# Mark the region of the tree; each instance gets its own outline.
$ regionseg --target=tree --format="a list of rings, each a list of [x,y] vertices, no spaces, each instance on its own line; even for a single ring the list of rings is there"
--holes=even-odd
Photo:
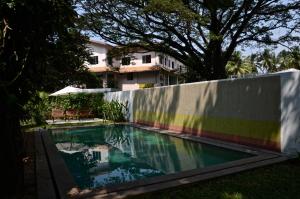
[[[273,52],[269,49],[264,49],[264,51],[263,52],[258,54],[257,59],[257,67],[263,72],[276,72],[278,71],[280,67],[279,68],[278,60],[274,52]]]
[[[237,51],[233,53],[232,57],[228,62],[226,66],[226,70],[228,75],[235,75],[239,76],[250,73],[255,72],[255,67],[252,63],[249,57],[248,57],[245,59],[243,59],[240,52],[238,51]]]
[[[2,166],[4,166],[4,182],[3,190],[5,190],[3,197],[6,198],[17,192],[16,190],[22,182],[23,155],[22,145],[23,141],[20,129],[20,118],[22,118],[22,107],[31,97],[38,90],[52,90],[62,85],[79,82],[82,75],[86,74],[86,70],[83,66],[84,60],[87,60],[89,53],[85,51],[86,38],[78,31],[76,26],[77,16],[71,0],[51,0],[47,1],[39,0],[34,1],[28,0],[8,0],[6,1],[0,1],[0,102],[0,114],[2,157]],[[96,80],[92,77],[88,77],[92,81]]]
[[[297,47],[293,47],[288,51],[284,50],[279,53],[278,56],[279,64],[280,62],[280,67],[281,69],[285,69],[294,68],[299,70],[300,68],[300,49],[297,45]]]
[[[225,66],[230,59],[237,46],[252,44],[263,44],[272,45],[283,44],[287,42],[299,41],[299,37],[293,33],[299,29],[299,14],[300,2],[289,0],[284,1],[264,0],[219,0],[215,1],[203,0],[142,0],[138,1],[128,0],[92,0],[88,1],[80,1],[83,25],[88,30],[106,40],[112,43],[123,46],[128,45],[134,47],[141,47],[146,49],[159,51],[170,55],[178,59],[187,66],[190,74],[194,74],[191,80],[212,79],[226,78],[226,73]],[[275,31],[283,33],[275,35]]]

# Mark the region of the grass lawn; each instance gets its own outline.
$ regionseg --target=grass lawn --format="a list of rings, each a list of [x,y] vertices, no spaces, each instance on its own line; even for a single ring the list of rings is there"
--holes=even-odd
[[[130,198],[139,199],[151,199],[155,198],[170,199],[178,198],[191,199],[196,199],[200,198],[209,199],[300,199],[300,158],[273,165],[232,175],[206,181],[183,187],[179,187],[148,194],[132,197]]]

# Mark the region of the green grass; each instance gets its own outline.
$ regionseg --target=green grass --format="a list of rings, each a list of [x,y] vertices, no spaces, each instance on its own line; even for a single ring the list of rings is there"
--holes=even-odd
[[[130,198],[139,199],[151,199],[155,198],[168,199],[177,199],[181,198],[188,199],[258,199],[300,199],[300,158],[298,158],[278,164],[243,172],[241,173],[201,182],[183,187],[179,187],[161,191],[137,196]]]

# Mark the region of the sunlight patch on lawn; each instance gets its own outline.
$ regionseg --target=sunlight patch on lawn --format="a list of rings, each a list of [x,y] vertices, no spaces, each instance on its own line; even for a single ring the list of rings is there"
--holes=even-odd
[[[223,193],[221,198],[224,199],[245,199],[242,194],[237,192],[235,193],[230,193],[224,192],[226,193]]]

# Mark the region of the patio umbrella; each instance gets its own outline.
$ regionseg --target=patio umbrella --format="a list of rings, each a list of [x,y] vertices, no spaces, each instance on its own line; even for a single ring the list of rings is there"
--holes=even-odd
[[[50,96],[58,96],[70,94],[81,93],[103,93],[115,91],[117,89],[107,88],[90,89],[82,89],[70,86],[68,86],[64,88],[49,95]]]
[[[57,96],[77,93],[81,93],[83,92],[82,89],[70,86],[68,86],[64,88],[49,95],[50,96]]]

